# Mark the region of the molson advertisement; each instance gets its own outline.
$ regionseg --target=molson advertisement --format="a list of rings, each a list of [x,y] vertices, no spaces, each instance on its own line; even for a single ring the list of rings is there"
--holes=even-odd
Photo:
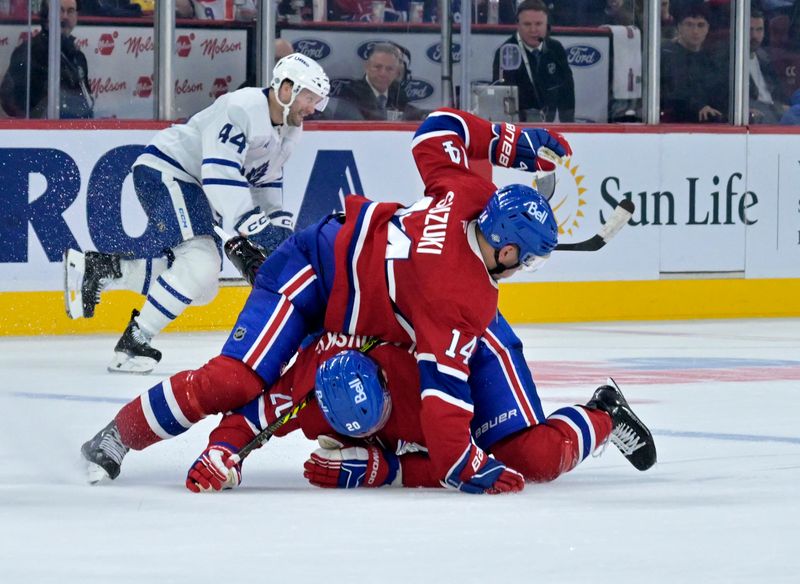
[[[154,110],[153,77],[154,47],[153,29],[142,27],[96,27],[79,24],[74,31],[76,44],[86,56],[90,81],[90,89],[95,99],[95,118],[152,119]],[[247,53],[245,30],[227,29],[181,29],[176,30],[176,41],[174,94],[175,118],[186,118],[209,105],[221,94],[239,87],[245,81]],[[15,47],[27,38],[27,28],[20,25],[0,25],[0,62],[5,68]]]

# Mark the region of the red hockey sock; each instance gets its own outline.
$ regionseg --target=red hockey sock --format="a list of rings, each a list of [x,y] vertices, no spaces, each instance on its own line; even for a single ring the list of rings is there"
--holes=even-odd
[[[526,429],[506,438],[491,447],[491,451],[499,460],[523,474],[527,480],[538,482],[550,481],[571,470],[598,446],[606,440],[611,430],[611,419],[605,412],[579,406],[572,408],[563,408],[551,416],[543,423]],[[591,425],[590,440],[586,442],[579,424],[574,423],[564,414],[565,410],[572,410],[581,416],[576,419],[587,419]]]
[[[124,406],[115,418],[123,443],[135,450],[141,450],[159,441],[179,435],[205,416],[225,412],[243,405],[260,394],[263,389],[263,382],[259,376],[240,361],[224,356],[217,356],[197,370],[180,372],[156,385]]]

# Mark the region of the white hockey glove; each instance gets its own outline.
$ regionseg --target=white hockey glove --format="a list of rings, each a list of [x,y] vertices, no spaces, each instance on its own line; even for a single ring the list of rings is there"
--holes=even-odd
[[[275,249],[293,233],[294,227],[294,220],[292,215],[285,211],[276,211],[266,215],[257,207],[243,216],[235,226],[237,232],[263,247],[268,257]]]

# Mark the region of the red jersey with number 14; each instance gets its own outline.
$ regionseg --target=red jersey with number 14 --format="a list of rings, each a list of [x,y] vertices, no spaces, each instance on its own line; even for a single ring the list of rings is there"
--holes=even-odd
[[[497,313],[498,285],[489,275],[478,246],[476,219],[497,187],[470,169],[469,158],[486,158],[492,136],[491,124],[463,112],[443,111],[432,115],[420,128],[414,140],[413,153],[426,187],[426,196],[408,208],[392,203],[377,203],[356,195],[346,198],[346,221],[335,243],[336,271],[325,324],[327,330],[375,336],[390,342],[415,343],[423,401],[422,423],[431,457],[443,477],[448,478],[470,450],[469,424],[473,409],[467,378],[469,374],[468,363],[480,336]]]

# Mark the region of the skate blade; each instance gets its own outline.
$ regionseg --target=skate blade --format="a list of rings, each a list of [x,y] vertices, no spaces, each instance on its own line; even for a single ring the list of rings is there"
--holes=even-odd
[[[73,249],[67,249],[64,253],[63,259],[64,271],[64,295],[66,312],[69,318],[76,319],[84,317],[82,294],[82,283],[85,270],[85,257],[83,253]]]
[[[91,461],[87,461],[87,480],[89,484],[94,485],[111,480],[110,476],[105,469],[99,465]]]
[[[116,352],[113,361],[107,367],[108,372],[117,373],[139,374],[142,375],[151,373],[158,361],[148,357],[132,357],[124,353]]]

